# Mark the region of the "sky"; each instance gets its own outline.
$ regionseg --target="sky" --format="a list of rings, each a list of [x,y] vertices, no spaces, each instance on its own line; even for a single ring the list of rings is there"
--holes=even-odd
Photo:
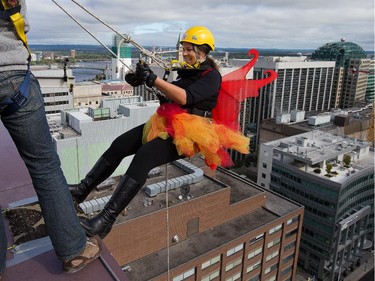
[[[344,37],[346,41],[356,43],[364,49],[370,51],[374,51],[374,0],[241,0],[176,0],[172,1],[162,0],[114,0],[110,1],[98,0],[78,0],[76,1],[117,32],[127,34],[137,43],[144,46],[175,46],[180,35],[188,28],[196,25],[205,26],[211,30],[215,39],[215,46],[219,48],[250,48],[301,49],[316,49],[330,42],[338,42]],[[28,11],[27,18],[31,26],[28,36],[29,44],[60,44],[111,45],[114,32],[82,9],[71,0],[26,0]],[[52,1],[57,3],[71,15],[70,17]],[[71,17],[78,21],[84,28],[80,27]]]

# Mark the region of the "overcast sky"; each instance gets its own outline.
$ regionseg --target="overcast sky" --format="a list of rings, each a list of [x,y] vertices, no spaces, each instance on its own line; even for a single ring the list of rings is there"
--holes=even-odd
[[[76,0],[82,5],[102,20],[119,32],[129,34],[135,42],[145,46],[175,46],[179,35],[186,29],[194,25],[206,26],[214,33],[216,47],[253,48],[272,48],[315,49],[329,42],[338,42],[343,37],[348,41],[356,43],[366,50],[374,50],[374,0],[219,0],[129,0]],[[28,8],[28,19],[31,25],[31,29],[28,35],[29,44],[81,44],[96,45],[100,44],[50,0],[26,0]],[[113,32],[69,0],[55,0],[104,44],[111,45]]]

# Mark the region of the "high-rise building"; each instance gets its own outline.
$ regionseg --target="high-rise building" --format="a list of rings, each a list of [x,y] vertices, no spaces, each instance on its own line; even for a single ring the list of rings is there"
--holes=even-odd
[[[125,39],[119,35],[114,35],[113,40],[112,48],[111,48],[113,53],[118,57],[112,57],[111,70],[110,78],[113,80],[118,80],[125,81],[125,75],[129,70],[131,66],[131,46],[129,43],[125,42]]]
[[[349,59],[349,67],[347,68],[346,75],[344,79],[344,83],[342,89],[342,95],[340,104],[341,108],[349,108],[354,106],[357,101],[366,101],[366,94],[368,87],[368,81],[370,69],[371,59],[365,59]]]
[[[374,102],[375,98],[375,62],[374,58],[372,58],[370,63],[369,70],[369,74],[367,83],[366,98],[365,96],[366,101],[370,102]]]
[[[335,61],[336,65],[336,69],[334,89],[335,96],[333,98],[331,104],[332,108],[346,108],[354,106],[355,101],[364,101],[367,88],[367,82],[371,63],[371,59],[367,58],[366,52],[358,45],[352,42],[348,42],[343,38],[340,42],[328,43],[314,51],[311,58],[315,60]]]
[[[257,150],[259,142],[259,133],[261,121],[266,119],[273,118],[282,113],[289,113],[294,110],[303,111],[322,111],[329,110],[332,97],[333,97],[333,87],[335,62],[327,61],[310,61],[304,56],[297,57],[268,57],[260,58],[254,67],[254,79],[263,79],[265,70],[273,70],[278,73],[278,78],[269,84],[259,90],[259,96],[255,98],[249,98],[244,102],[240,116],[240,123],[244,132],[252,132],[255,136],[251,142],[253,152]]]
[[[305,212],[300,250],[299,265],[320,280],[339,280],[344,276],[350,274],[353,268],[357,266],[365,250],[371,248],[374,238],[374,152],[366,142],[321,131],[314,131],[261,144],[259,152],[258,173],[258,184],[298,202],[305,206]]]

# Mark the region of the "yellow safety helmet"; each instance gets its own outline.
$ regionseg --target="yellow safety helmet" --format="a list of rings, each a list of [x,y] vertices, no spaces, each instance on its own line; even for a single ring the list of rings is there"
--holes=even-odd
[[[194,26],[190,28],[183,34],[181,41],[180,39],[180,43],[186,42],[191,43],[197,45],[202,45],[207,44],[211,49],[211,51],[214,51],[214,38],[210,30],[202,26]]]

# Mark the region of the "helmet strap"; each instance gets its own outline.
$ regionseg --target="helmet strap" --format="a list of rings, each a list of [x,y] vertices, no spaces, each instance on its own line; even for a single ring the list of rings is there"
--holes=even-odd
[[[193,66],[195,68],[199,68],[201,63],[202,63],[206,60],[206,56],[205,55],[202,59],[200,58],[199,57],[199,50],[197,45],[193,45],[195,53],[196,53],[196,61]]]

